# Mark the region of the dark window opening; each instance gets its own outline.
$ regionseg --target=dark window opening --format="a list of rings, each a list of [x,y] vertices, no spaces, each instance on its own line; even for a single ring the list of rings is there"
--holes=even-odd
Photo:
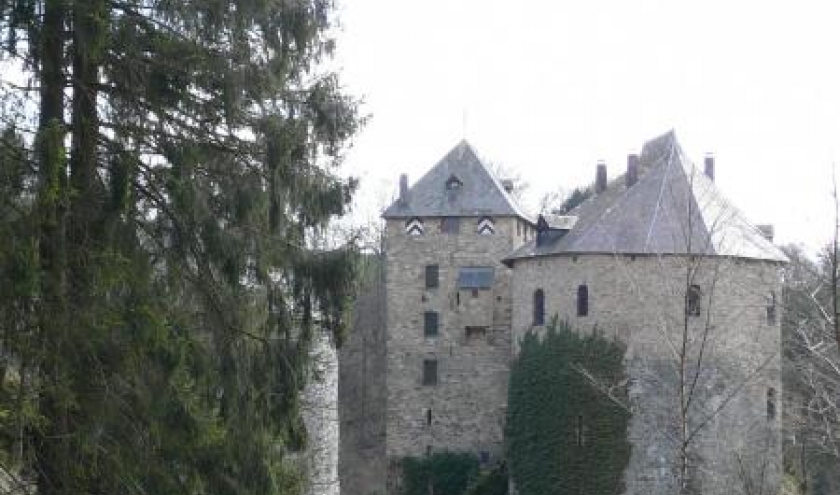
[[[533,301],[533,326],[539,326],[544,325],[545,317],[545,307],[544,292],[542,289],[538,289],[534,292]]]
[[[691,285],[686,296],[686,313],[690,316],[700,316],[701,312],[701,300],[702,292],[699,285]]]
[[[472,297],[474,298],[478,298],[479,296],[479,290],[477,289],[472,289],[471,294]]]
[[[427,445],[426,448],[426,455],[427,457],[432,455],[432,447],[431,445]]]
[[[777,305],[775,292],[771,291],[770,296],[766,310],[767,324],[773,326],[775,326],[777,322]]]
[[[583,415],[578,415],[577,419],[576,432],[576,441],[578,447],[584,447],[586,440],[585,435],[585,431],[584,420]]]
[[[426,410],[426,422],[427,426],[431,426],[432,424],[432,412],[431,408],[430,408]]]
[[[460,291],[459,291],[457,292],[456,293],[456,305],[460,305]]]
[[[771,387],[767,391],[767,419],[771,420],[775,419],[776,415],[776,393],[775,389]]]
[[[577,316],[587,316],[588,314],[589,304],[588,289],[587,285],[579,285],[577,292]]]
[[[425,268],[425,288],[435,288],[439,287],[439,265],[427,265]]]
[[[479,455],[479,460],[482,465],[486,465],[489,464],[490,460],[490,453],[487,451],[481,451]]]
[[[424,313],[424,337],[434,337],[438,335],[439,318],[439,314],[437,312],[429,311]]]
[[[432,385],[437,385],[438,381],[438,364],[436,360],[423,360],[423,385],[431,386]]]
[[[486,335],[488,327],[484,326],[466,326],[465,329],[466,336],[468,339],[473,338],[482,337]]]
[[[447,234],[455,234],[459,233],[460,227],[460,218],[456,217],[444,217],[441,221],[441,232]]]

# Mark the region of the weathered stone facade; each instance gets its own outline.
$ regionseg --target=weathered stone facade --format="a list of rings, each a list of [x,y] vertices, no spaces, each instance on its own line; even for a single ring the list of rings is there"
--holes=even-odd
[[[507,395],[507,378],[511,356],[510,315],[510,270],[499,262],[503,257],[524,240],[528,224],[516,218],[495,218],[495,234],[487,235],[476,233],[477,218],[464,217],[457,233],[441,233],[439,217],[424,219],[426,230],[423,236],[406,235],[404,221],[388,220],[386,228],[387,278],[387,385],[386,452],[392,470],[390,478],[396,480],[396,464],[403,456],[421,456],[431,451],[470,451],[490,461],[500,458],[503,448],[503,432]],[[492,267],[494,274],[492,286],[486,289],[458,289],[459,269],[464,267]],[[427,336],[424,327],[425,312],[438,313],[437,335]],[[436,384],[424,384],[424,361],[435,361],[437,369]],[[438,287],[427,288],[425,278],[426,266],[438,266]]]
[[[696,386],[697,399],[688,423],[698,431],[692,445],[698,472],[697,478],[704,495],[727,495],[741,492],[744,477],[768,487],[778,487],[781,474],[781,414],[768,401],[779,400],[781,389],[779,316],[771,308],[774,294],[780,294],[779,263],[716,257],[690,259],[684,256],[652,256],[589,254],[517,260],[513,272],[513,328],[516,341],[529,331],[542,331],[546,326],[534,326],[534,291],[543,290],[546,316],[556,315],[580,332],[595,332],[626,341],[632,417],[629,435],[633,448],[626,476],[627,494],[677,494],[675,487],[679,432],[677,361],[674,347],[680,343],[685,321],[686,272],[690,265],[698,270],[690,284],[701,286],[700,315],[687,317],[692,365],[697,361],[706,323],[710,325]],[[588,315],[577,316],[577,292],[580,285],[588,287]]]
[[[341,404],[342,418],[342,487],[345,495],[398,494],[400,459],[441,451],[473,452],[488,463],[502,459],[509,365],[518,353],[517,342],[528,331],[543,331],[554,315],[582,333],[596,332],[626,342],[632,453],[626,475],[626,495],[672,495],[676,490],[680,438],[690,434],[690,481],[705,495],[724,495],[753,492],[775,493],[781,476],[780,293],[780,265],[786,258],[719,195],[713,183],[714,162],[707,162],[705,174],[687,162],[672,132],[646,144],[641,155],[628,157],[628,174],[608,183],[604,166],[599,166],[594,197],[552,225],[542,218],[535,224],[514,205],[503,184],[492,176],[465,142],[458,145],[410,190],[403,177],[399,200],[386,211],[384,275],[379,285],[361,297],[357,308],[365,314],[342,352]],[[680,390],[689,385],[693,397],[684,422],[680,420]],[[541,292],[540,318],[536,318],[536,291]]]

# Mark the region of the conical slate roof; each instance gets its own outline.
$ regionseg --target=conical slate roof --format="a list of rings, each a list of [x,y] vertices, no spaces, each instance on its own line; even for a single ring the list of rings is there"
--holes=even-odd
[[[604,192],[591,198],[570,213],[578,218],[573,227],[563,235],[546,236],[546,242],[532,241],[510,255],[507,260],[566,253],[679,254],[714,255],[787,262],[786,257],[722,195],[713,182],[686,157],[676,138],[675,133],[671,131],[645,144],[639,160],[639,179],[628,188],[623,175],[610,183]]]
[[[384,218],[471,216],[517,216],[525,219],[529,218],[506,191],[500,182],[488,168],[483,164],[470,144],[463,139],[429,171],[409,189],[405,201],[398,199],[382,213]]]

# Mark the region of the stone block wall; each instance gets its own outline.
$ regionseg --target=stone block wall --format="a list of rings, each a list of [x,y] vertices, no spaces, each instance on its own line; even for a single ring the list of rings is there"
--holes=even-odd
[[[696,397],[689,416],[689,428],[696,432],[691,442],[695,480],[704,495],[742,493],[745,482],[762,483],[774,494],[781,476],[781,446],[780,307],[775,308],[775,321],[767,317],[774,292],[778,301],[781,293],[778,265],[766,262],[720,258],[697,258],[691,262],[699,269],[691,283],[701,287],[700,316],[684,317],[687,257],[617,256],[605,255],[568,255],[517,261],[513,273],[513,310],[514,353],[517,341],[526,331],[542,331],[545,327],[533,327],[533,293],[538,289],[544,290],[546,319],[555,314],[581,332],[597,332],[626,341],[632,415],[629,434],[633,449],[627,475],[627,493],[675,494],[675,463],[679,436],[679,403],[678,356],[682,332],[686,327],[692,364],[687,369],[699,370],[694,391]],[[588,286],[589,315],[577,316],[577,286]]]
[[[387,362],[386,454],[389,460],[391,493],[398,478],[398,461],[405,456],[420,456],[437,451],[465,451],[489,455],[491,462],[501,456],[510,358],[510,270],[500,263],[501,259],[524,240],[526,234],[519,220],[512,218],[495,218],[495,235],[479,235],[474,228],[479,218],[462,218],[458,234],[439,232],[439,219],[426,218],[424,236],[410,236],[405,233],[403,220],[389,220],[386,227]],[[494,267],[493,287],[476,291],[456,289],[459,267]],[[435,336],[424,336],[424,313],[428,311],[438,312],[438,330]],[[437,362],[437,385],[423,384],[424,363],[427,359]],[[435,288],[425,288],[425,269],[427,265],[438,265],[439,285]],[[465,331],[468,326],[486,328],[469,334]]]

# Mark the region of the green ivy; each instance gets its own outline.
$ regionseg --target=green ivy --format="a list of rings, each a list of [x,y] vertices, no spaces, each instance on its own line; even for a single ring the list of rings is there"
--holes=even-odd
[[[403,495],[461,495],[466,489],[470,482],[478,476],[479,468],[479,461],[475,455],[467,453],[440,452],[423,458],[411,457],[405,457],[402,462],[403,476]]]
[[[464,495],[508,495],[508,474],[505,464],[498,464],[490,470],[481,474],[477,480],[468,488]]]
[[[556,316],[546,334],[541,338],[534,334],[527,334],[521,344],[521,352],[513,364],[510,377],[507,421],[508,461],[511,477],[521,495],[616,495],[624,492],[623,474],[629,460],[630,445],[626,435],[630,414],[620,403],[626,403],[626,378],[623,362],[625,348],[623,344],[596,335],[582,336],[572,330],[567,323],[557,323]],[[617,385],[612,399],[585,375],[589,374],[599,383]]]

